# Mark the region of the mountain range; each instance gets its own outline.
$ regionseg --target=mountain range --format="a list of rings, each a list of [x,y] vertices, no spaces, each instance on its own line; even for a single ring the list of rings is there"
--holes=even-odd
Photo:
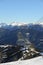
[[[7,45],[5,44],[10,44],[15,45],[17,43],[18,37],[18,33],[21,32],[23,36],[24,37],[28,39],[32,44],[34,44],[35,47],[39,50],[43,51],[43,25],[41,24],[37,24],[29,23],[31,24],[21,23],[14,23],[10,24],[0,23],[0,45],[4,44]],[[25,34],[29,33],[29,35],[28,36]]]

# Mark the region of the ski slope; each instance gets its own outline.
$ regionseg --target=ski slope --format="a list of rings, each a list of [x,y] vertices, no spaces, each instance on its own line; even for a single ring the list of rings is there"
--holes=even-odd
[[[27,60],[20,60],[13,62],[4,63],[0,64],[1,65],[43,65],[43,57],[41,56],[39,57],[34,58]]]

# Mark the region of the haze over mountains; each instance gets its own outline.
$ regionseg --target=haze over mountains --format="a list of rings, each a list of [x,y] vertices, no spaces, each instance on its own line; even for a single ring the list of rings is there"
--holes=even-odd
[[[18,37],[18,33],[21,32],[21,35],[26,38],[33,44],[34,44],[37,49],[43,51],[43,26],[40,22],[40,24],[33,24],[19,23],[15,23],[9,24],[9,25],[4,23],[0,23],[0,45],[5,44],[10,44],[14,45],[17,44]],[[28,32],[28,36],[27,34]]]

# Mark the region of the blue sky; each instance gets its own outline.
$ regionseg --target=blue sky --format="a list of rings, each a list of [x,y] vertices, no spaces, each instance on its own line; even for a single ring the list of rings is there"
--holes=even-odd
[[[43,0],[0,0],[0,22],[11,23],[12,22],[16,22],[14,21],[19,22],[35,22],[41,18],[42,16],[43,18]]]

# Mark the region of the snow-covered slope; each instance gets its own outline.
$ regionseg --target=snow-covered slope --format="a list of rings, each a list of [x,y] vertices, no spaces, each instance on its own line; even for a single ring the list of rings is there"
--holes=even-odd
[[[39,57],[38,57],[28,60],[21,60],[23,61],[19,60],[15,62],[11,62],[5,63],[0,64],[1,65],[43,65],[43,57],[41,56]]]

